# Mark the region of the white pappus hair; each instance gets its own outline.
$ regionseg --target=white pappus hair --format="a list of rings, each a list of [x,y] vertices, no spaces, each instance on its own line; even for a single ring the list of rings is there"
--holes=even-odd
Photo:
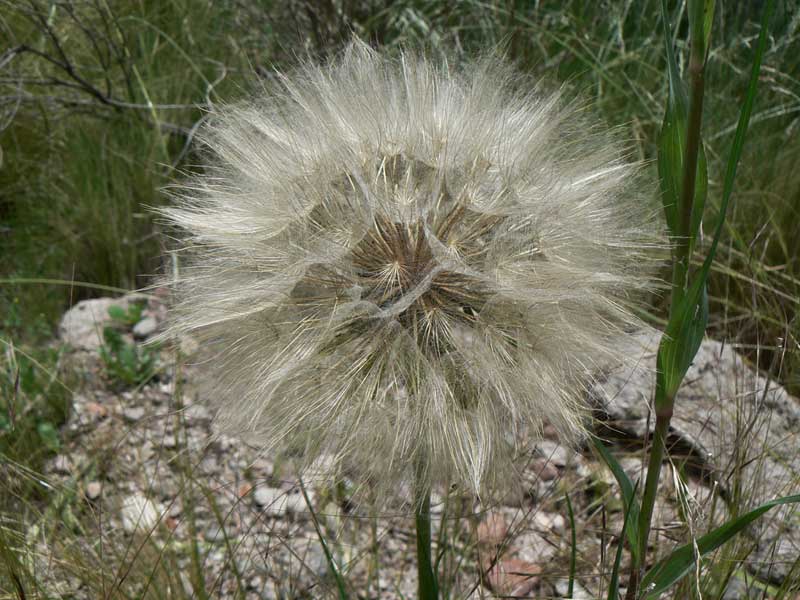
[[[585,424],[585,382],[597,365],[622,359],[620,339],[642,325],[631,311],[636,298],[653,285],[654,250],[664,246],[657,214],[640,192],[639,166],[628,161],[616,140],[573,105],[538,90],[499,59],[482,59],[456,68],[407,51],[393,60],[356,41],[332,64],[305,66],[249,103],[219,108],[201,137],[209,152],[206,170],[173,190],[174,204],[162,212],[184,239],[170,334],[192,335],[207,355],[205,397],[225,430],[244,435],[264,449],[290,452],[308,465],[322,456],[336,473],[352,473],[381,497],[391,495],[419,469],[427,484],[455,484],[478,494],[508,483],[517,456],[548,422],[569,442],[581,438]]]

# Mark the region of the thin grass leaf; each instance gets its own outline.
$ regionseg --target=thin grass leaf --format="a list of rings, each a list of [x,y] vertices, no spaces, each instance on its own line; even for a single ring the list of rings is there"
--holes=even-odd
[[[21,572],[25,571],[18,556],[6,543],[3,530],[0,527],[0,562],[14,586],[14,592],[19,600],[26,600],[26,589]],[[25,579],[30,579],[26,576]]]
[[[662,21],[664,29],[665,45],[667,59],[668,89],[667,106],[658,140],[658,170],[663,206],[669,231],[672,236],[681,236],[679,211],[683,171],[683,163],[687,142],[686,137],[688,110],[688,100],[685,87],[680,75],[672,43],[671,29],[666,4],[666,0],[662,0]],[[702,140],[700,144],[690,230],[688,234],[690,238],[690,254],[695,242],[701,223],[707,192],[707,162]]]
[[[705,0],[704,14],[703,31],[704,46],[706,50],[706,54],[708,54],[708,50],[710,46],[710,36],[712,28],[715,9],[716,0]]]
[[[702,341],[708,318],[708,300],[705,284],[720,240],[740,158],[755,98],[762,57],[765,49],[769,22],[772,10],[772,0],[768,0],[764,10],[758,43],[746,96],[742,107],[733,145],[727,166],[719,217],[713,240],[703,264],[685,295],[678,299],[677,308],[672,311],[671,318],[660,344],[657,359],[657,371],[656,404],[665,396],[674,396]]]
[[[754,58],[748,87],[741,110],[733,143],[726,168],[722,197],[716,229],[708,254],[698,276],[706,279],[710,270],[722,233],[740,159],[755,100],[762,59],[765,51],[769,28],[769,24],[773,9],[773,0],[767,0],[762,16],[758,41]]]
[[[594,447],[604,462],[612,472],[622,491],[626,519],[629,513],[636,523],[639,519],[640,507],[637,499],[635,486],[620,464],[598,438],[593,438]],[[640,559],[639,550],[639,536],[637,527],[629,527],[626,532],[631,551],[633,562],[638,565]]]
[[[338,596],[340,600],[348,600],[349,597],[346,590],[345,582],[324,538],[318,519],[306,491],[304,484],[300,480],[299,485],[305,502],[310,514],[312,522],[326,558],[329,569],[334,577],[337,586]]]
[[[773,507],[793,503],[800,503],[800,494],[784,497],[770,501],[743,515],[729,521],[718,528],[694,541],[684,545],[673,551],[669,556],[655,564],[647,573],[642,581],[642,588],[645,593],[642,600],[650,600],[656,598],[688,573],[692,571],[696,560],[696,552],[702,558],[715,550],[742,531],[755,520]]]
[[[570,525],[571,535],[570,567],[569,572],[568,588],[567,597],[572,599],[574,591],[574,586],[576,571],[577,545],[575,521],[573,508],[568,494],[565,494],[565,499],[567,506]]]
[[[678,298],[677,306],[672,310],[672,316],[660,341],[657,357],[656,407],[660,405],[664,397],[674,397],[702,342],[708,320],[708,299],[704,277],[697,276],[685,294]]]
[[[625,511],[623,526],[619,536],[614,562],[609,583],[608,600],[618,600],[619,594],[619,574],[624,546],[624,540],[629,530],[637,528],[635,527],[629,527],[634,511],[630,510]],[[638,511],[634,518],[638,519]]]

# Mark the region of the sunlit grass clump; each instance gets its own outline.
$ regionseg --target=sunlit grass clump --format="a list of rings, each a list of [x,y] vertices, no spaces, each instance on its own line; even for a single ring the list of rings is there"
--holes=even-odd
[[[335,475],[347,470],[374,489],[397,490],[404,480],[457,485],[477,494],[508,478],[523,442],[549,422],[569,441],[581,435],[584,425],[583,382],[597,364],[620,357],[620,339],[640,325],[629,306],[652,282],[653,250],[661,244],[653,207],[642,199],[636,165],[626,162],[621,146],[572,106],[542,92],[494,58],[456,70],[407,53],[392,61],[355,42],[333,65],[305,67],[248,105],[220,108],[203,138],[210,151],[206,173],[176,189],[177,206],[162,211],[186,236],[172,333],[195,335],[207,354],[208,398],[223,425],[269,449],[286,449],[310,462],[325,456]]]

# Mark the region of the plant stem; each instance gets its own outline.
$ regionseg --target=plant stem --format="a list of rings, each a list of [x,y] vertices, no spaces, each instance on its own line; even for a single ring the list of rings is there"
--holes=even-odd
[[[701,144],[701,128],[704,93],[704,72],[706,52],[703,28],[705,3],[701,0],[689,1],[689,11],[691,46],[689,67],[690,89],[685,150],[683,160],[683,170],[679,209],[680,213],[673,260],[672,290],[670,309],[670,321],[678,317],[675,312],[688,287],[689,266],[695,233],[692,229],[692,212],[698,207],[694,206],[697,173]],[[626,598],[632,599],[637,597],[641,571],[646,565],[646,554],[662,464],[666,451],[666,443],[675,402],[675,391],[665,389],[664,378],[657,378],[654,405],[656,420],[638,524],[639,536],[639,563],[633,564]]]
[[[422,469],[418,467],[415,495],[415,515],[416,533],[419,600],[438,600],[438,582],[432,564],[431,539],[430,496],[430,488],[421,477]]]
[[[641,566],[645,564],[647,545],[660,475],[661,468],[666,449],[666,442],[672,414],[672,407],[674,403],[674,397],[669,400],[669,408],[662,411],[657,411],[651,451],[649,456],[647,473],[639,521],[639,535]]]
[[[694,10],[694,6],[699,6],[700,14],[692,15],[692,37],[689,67],[690,83],[690,91],[685,154],[683,158],[683,170],[680,201],[680,214],[673,265],[672,297],[670,311],[674,309],[687,287],[687,278],[694,233],[691,229],[694,204],[698,161],[701,143],[701,128],[704,93],[704,71],[706,55],[702,30],[702,10],[703,2],[694,2],[690,10]]]

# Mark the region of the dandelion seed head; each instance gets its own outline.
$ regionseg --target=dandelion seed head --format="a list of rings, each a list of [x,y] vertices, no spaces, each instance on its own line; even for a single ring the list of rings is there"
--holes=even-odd
[[[392,60],[355,41],[340,58],[328,65],[307,65],[249,104],[220,108],[202,137],[210,155],[205,172],[175,189],[175,204],[162,212],[185,240],[170,333],[195,336],[207,357],[205,395],[225,430],[244,435],[265,449],[293,454],[306,466],[324,456],[336,476],[350,472],[379,497],[393,494],[419,464],[431,485],[457,485],[476,494],[505,486],[529,444],[548,422],[569,442],[582,438],[586,423],[585,384],[599,365],[622,359],[620,340],[642,326],[632,311],[638,297],[653,286],[652,271],[663,243],[656,209],[640,193],[639,165],[627,161],[620,144],[572,104],[518,82],[520,76],[500,60],[484,59],[458,69],[407,52]]]

